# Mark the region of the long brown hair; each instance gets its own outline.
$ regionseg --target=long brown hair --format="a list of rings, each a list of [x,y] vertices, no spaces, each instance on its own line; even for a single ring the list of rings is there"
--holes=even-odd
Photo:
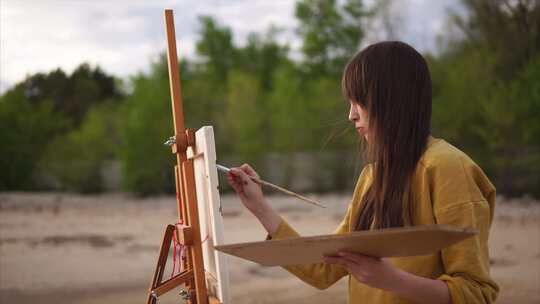
[[[388,41],[370,45],[351,59],[343,71],[342,88],[344,97],[359,104],[368,114],[368,139],[364,155],[366,162],[372,166],[372,183],[362,198],[356,230],[365,230],[412,225],[414,197],[411,190],[412,178],[418,162],[426,147],[431,125],[432,88],[429,70],[426,61],[414,48],[402,42]]]

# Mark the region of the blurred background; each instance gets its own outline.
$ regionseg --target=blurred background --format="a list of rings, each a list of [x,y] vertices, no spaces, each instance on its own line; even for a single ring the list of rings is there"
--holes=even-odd
[[[535,0],[430,0],[170,1],[28,1],[0,0],[0,301],[4,303],[93,303],[142,301],[155,263],[164,224],[175,221],[173,156],[163,142],[173,134],[162,9],[174,8],[186,127],[214,126],[218,161],[229,166],[251,163],[265,180],[314,196],[332,207],[327,211],[314,210],[285,197],[272,196],[277,209],[303,234],[329,233],[341,221],[362,165],[358,140],[347,118],[348,104],[340,94],[341,73],[347,60],[366,45],[383,40],[403,40],[419,50],[429,63],[433,84],[433,136],[443,138],[467,153],[479,164],[497,187],[499,203],[490,241],[492,272],[502,287],[500,303],[540,303],[540,53],[540,3]],[[265,268],[230,257],[233,303],[345,303],[346,279],[324,292],[317,291],[277,268]],[[265,232],[241,206],[223,179],[220,184],[224,208],[226,242],[261,240]],[[177,296],[163,301],[178,302]]]

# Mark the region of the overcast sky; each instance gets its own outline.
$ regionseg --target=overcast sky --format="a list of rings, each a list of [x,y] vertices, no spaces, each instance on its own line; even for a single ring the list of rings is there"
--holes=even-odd
[[[195,53],[195,43],[199,31],[197,15],[213,15],[219,22],[232,28],[237,44],[243,44],[249,32],[263,32],[272,24],[284,29],[278,39],[291,45],[293,54],[297,53],[300,42],[295,34],[294,0],[189,0],[147,1],[138,0],[124,1],[86,0],[0,0],[0,94],[30,73],[46,72],[59,67],[69,73],[79,64],[86,61],[94,65],[99,64],[106,72],[125,78],[139,71],[147,71],[152,60],[165,50],[165,40],[163,24],[163,8],[174,8],[179,57],[193,57]],[[436,37],[445,31],[447,9],[459,8],[459,0],[395,0],[391,13],[404,24],[397,29],[396,37],[409,43],[421,51],[436,50]],[[381,39],[379,25],[374,25],[369,34],[371,40]],[[377,0],[368,0],[366,4],[371,5]]]

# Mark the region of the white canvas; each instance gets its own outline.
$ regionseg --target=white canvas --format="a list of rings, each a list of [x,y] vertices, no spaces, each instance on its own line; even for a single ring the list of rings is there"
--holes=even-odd
[[[218,178],[216,166],[216,154],[213,127],[209,126],[205,126],[196,131],[195,136],[195,152],[190,148],[187,152],[187,156],[193,158],[198,207],[202,240],[206,239],[202,246],[205,269],[209,294],[216,296],[223,304],[229,304],[229,286],[228,267],[226,257],[224,253],[214,250],[214,246],[223,244],[224,240],[220,198],[218,187]]]

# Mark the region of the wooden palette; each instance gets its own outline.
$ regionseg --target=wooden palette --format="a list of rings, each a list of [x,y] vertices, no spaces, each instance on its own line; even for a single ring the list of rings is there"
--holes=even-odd
[[[401,257],[432,254],[444,248],[475,235],[477,231],[471,228],[461,228],[442,225],[433,225],[429,226],[420,226],[384,229],[371,231],[353,232],[345,234],[326,235],[254,242],[215,246],[215,249],[231,255],[255,262],[265,266],[281,266],[307,264],[322,262],[324,255],[336,255],[339,250],[361,253],[369,256],[380,257]]]

